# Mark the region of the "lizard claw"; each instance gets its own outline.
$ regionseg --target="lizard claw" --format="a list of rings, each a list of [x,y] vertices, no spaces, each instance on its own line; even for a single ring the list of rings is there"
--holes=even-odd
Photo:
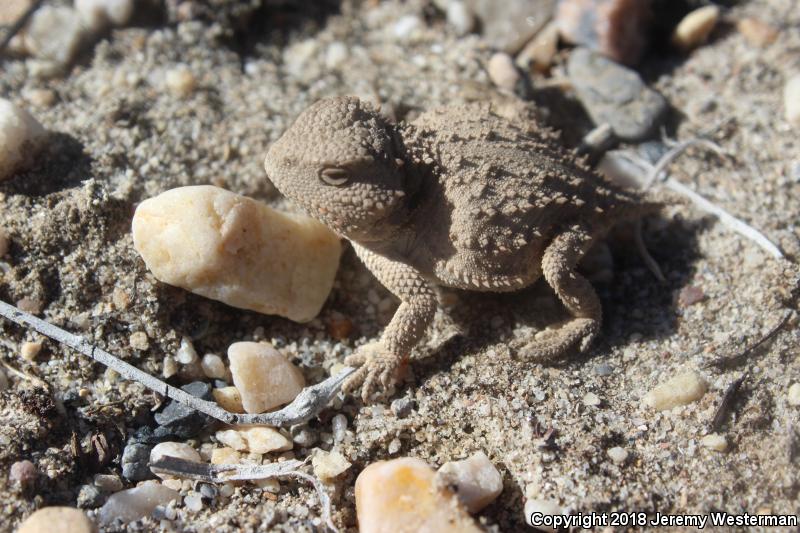
[[[372,396],[383,389],[390,389],[397,382],[396,372],[402,361],[400,357],[395,356],[382,350],[379,343],[372,343],[362,347],[355,353],[345,358],[345,364],[352,366],[361,366],[343,383],[342,390],[346,393],[351,393],[360,388],[362,401],[368,403]]]

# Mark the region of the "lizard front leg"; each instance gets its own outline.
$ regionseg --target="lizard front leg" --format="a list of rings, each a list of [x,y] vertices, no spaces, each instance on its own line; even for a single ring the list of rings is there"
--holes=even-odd
[[[357,352],[345,359],[346,364],[360,367],[343,385],[344,392],[351,392],[360,387],[362,400],[366,403],[372,394],[378,390],[379,384],[388,389],[396,379],[395,373],[399,365],[407,358],[410,351],[419,341],[432,321],[437,307],[437,301],[433,289],[418,271],[409,265],[392,260],[370,251],[356,243],[352,243],[358,257],[383,285],[402,301],[378,342],[361,347]]]

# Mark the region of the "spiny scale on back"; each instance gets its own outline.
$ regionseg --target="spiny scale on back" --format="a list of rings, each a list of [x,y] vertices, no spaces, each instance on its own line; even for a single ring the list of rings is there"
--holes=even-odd
[[[362,385],[365,398],[379,379],[386,385],[389,373],[419,339],[431,319],[435,303],[429,283],[482,291],[508,291],[528,286],[543,275],[575,318],[559,335],[533,348],[548,358],[578,342],[584,350],[599,328],[601,309],[591,286],[573,269],[592,242],[621,220],[657,210],[661,205],[607,182],[559,144],[556,134],[535,122],[506,119],[492,112],[490,104],[467,104],[428,111],[409,123],[391,124],[371,107],[350,96],[321,100],[307,109],[269,150],[264,167],[278,189],[341,235],[349,239],[366,265],[403,303],[381,339],[377,355],[356,357],[367,369],[353,376],[350,388]]]

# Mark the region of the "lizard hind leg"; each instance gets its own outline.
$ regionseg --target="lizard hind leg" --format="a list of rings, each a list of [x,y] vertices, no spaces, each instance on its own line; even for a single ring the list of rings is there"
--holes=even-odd
[[[599,330],[602,318],[601,302],[589,281],[576,271],[576,266],[594,241],[593,234],[581,225],[574,225],[556,236],[545,250],[542,259],[542,269],[544,278],[573,317],[556,329],[541,332],[532,340],[521,345],[517,352],[526,359],[537,361],[549,360],[560,356],[576,344],[581,352],[587,351]]]

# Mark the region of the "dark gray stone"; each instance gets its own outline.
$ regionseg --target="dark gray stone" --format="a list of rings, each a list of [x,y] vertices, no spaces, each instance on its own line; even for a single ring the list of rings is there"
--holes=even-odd
[[[174,401],[170,401],[163,410],[155,415],[155,422],[160,425],[154,430],[154,437],[158,439],[173,438],[188,439],[194,436],[210,423],[210,419],[205,415],[189,407]],[[211,386],[203,382],[194,382],[180,388],[193,396],[206,400],[211,400]]]
[[[391,402],[390,406],[391,410],[397,417],[402,419],[406,417],[412,412],[413,408],[413,401],[408,398],[398,398]]]
[[[128,443],[124,449],[121,462],[122,464],[122,475],[127,479],[133,481],[140,481],[153,478],[154,476],[149,468],[149,461],[150,453],[152,449],[151,445],[133,441]]]
[[[492,47],[514,55],[553,17],[556,0],[465,0],[465,3],[480,21],[480,29],[485,39]]]
[[[609,124],[616,135],[622,140],[635,141],[644,139],[657,132],[658,127],[662,124],[668,109],[668,104],[663,96],[651,88],[647,87],[636,72],[586,48],[577,48],[571,53],[567,66],[568,75],[580,101],[596,125]]]

